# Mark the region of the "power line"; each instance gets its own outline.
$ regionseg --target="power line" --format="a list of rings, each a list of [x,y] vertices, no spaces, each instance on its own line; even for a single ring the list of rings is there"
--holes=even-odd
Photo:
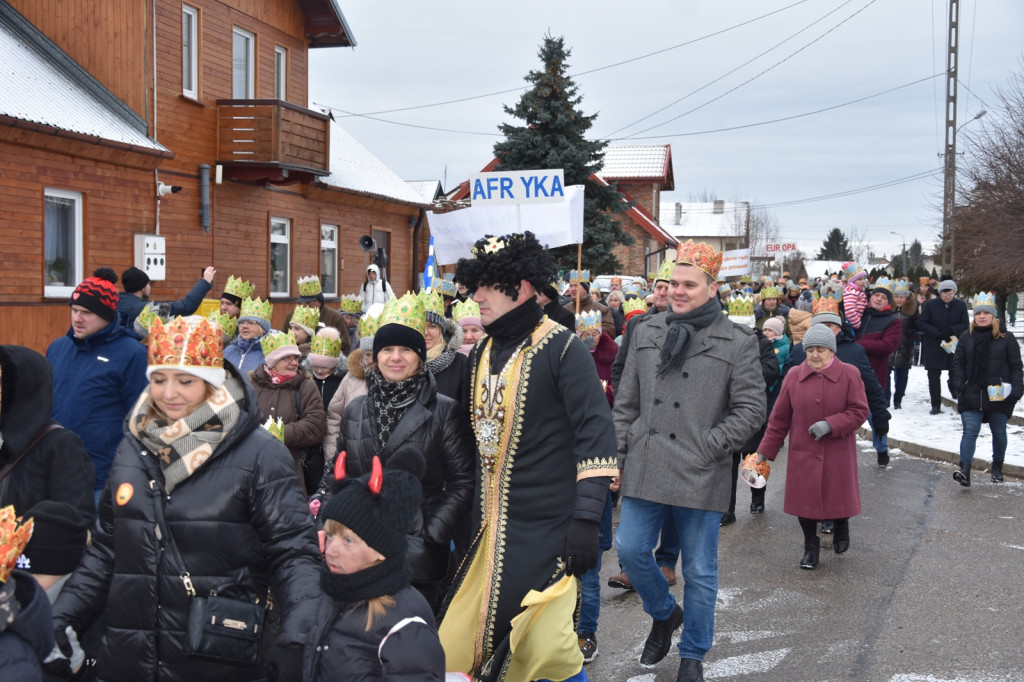
[[[759,205],[764,208],[776,208],[839,198],[882,189],[942,174],[943,168],[936,168],[931,170],[869,186],[809,198]]]

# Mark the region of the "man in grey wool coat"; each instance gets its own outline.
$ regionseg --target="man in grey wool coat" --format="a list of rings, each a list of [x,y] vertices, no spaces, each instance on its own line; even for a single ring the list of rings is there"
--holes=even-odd
[[[629,350],[613,410],[618,442],[618,462],[621,472],[621,512],[615,542],[621,564],[654,621],[639,663],[652,668],[669,653],[674,631],[684,624],[678,647],[681,658],[677,681],[703,681],[702,662],[712,643],[718,584],[717,555],[720,517],[729,505],[731,452],[738,451],[765,420],[766,401],[760,369],[757,340],[752,331],[730,321],[718,303],[716,278],[723,258],[707,244],[689,241],[680,248],[669,286],[669,313],[655,316],[636,327],[629,340]],[[676,602],[652,554],[666,516],[673,516],[680,538],[684,587],[683,609]]]

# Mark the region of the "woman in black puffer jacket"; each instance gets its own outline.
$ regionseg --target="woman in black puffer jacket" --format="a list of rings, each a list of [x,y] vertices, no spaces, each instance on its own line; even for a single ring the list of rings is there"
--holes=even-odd
[[[993,294],[981,293],[974,308],[974,318],[968,333],[959,337],[952,361],[948,386],[950,392],[958,401],[958,410],[961,416],[963,431],[960,447],[960,469],[952,475],[963,486],[970,486],[970,472],[976,441],[983,421],[988,423],[992,434],[993,450],[991,477],[993,482],[1002,482],[1002,466],[1007,445],[1006,426],[1016,404],[1024,394],[1024,375],[1019,344],[1013,335],[1000,330]]]
[[[455,539],[458,550],[468,543],[469,514],[474,485],[474,441],[466,413],[459,404],[438,391],[435,378],[425,367],[426,349],[423,334],[416,328],[397,323],[386,323],[375,333],[373,345],[376,368],[366,374],[368,394],[353,399],[346,408],[341,422],[336,452],[346,452],[346,476],[359,476],[370,471],[373,455],[378,455],[385,467],[390,456],[400,447],[411,447],[421,453],[426,463],[426,471],[422,480],[422,513],[410,530],[408,560],[413,569],[413,586],[420,590],[433,608],[437,608],[450,560],[450,543]],[[318,497],[323,501],[334,470],[333,461],[327,466]]]
[[[216,323],[195,316],[174,320],[165,327],[156,321],[150,335],[150,384],[126,418],[124,438],[117,451],[100,505],[92,543],[53,606],[54,625],[59,634],[68,625],[83,634],[101,612],[106,614],[107,627],[98,656],[97,677],[108,682],[247,682],[278,679],[268,660],[276,659],[282,679],[299,679],[303,640],[316,621],[320,561],[313,522],[287,447],[261,427],[262,418],[255,397],[234,367],[221,361],[222,332]],[[232,665],[192,657],[184,652],[186,624],[191,600],[164,533],[157,530],[159,507],[198,596],[232,585],[234,593],[265,601],[269,587],[280,622],[280,635],[258,665]]]

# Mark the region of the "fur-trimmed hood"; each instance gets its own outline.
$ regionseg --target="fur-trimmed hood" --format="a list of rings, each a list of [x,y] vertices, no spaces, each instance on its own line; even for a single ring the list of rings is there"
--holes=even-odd
[[[365,371],[361,363],[362,355],[362,350],[356,349],[350,353],[347,359],[347,365],[348,373],[352,375],[354,379],[365,380]],[[371,363],[370,367],[374,366]]]
[[[445,350],[458,351],[463,342],[464,335],[464,331],[461,326],[452,318],[444,317],[443,338],[447,340],[445,346]]]

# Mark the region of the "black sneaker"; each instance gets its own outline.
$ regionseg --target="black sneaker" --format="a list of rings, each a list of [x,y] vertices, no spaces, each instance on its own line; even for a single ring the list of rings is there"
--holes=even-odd
[[[578,636],[578,642],[580,650],[583,655],[583,661],[585,664],[593,661],[598,654],[598,645],[595,633],[580,633]]]

